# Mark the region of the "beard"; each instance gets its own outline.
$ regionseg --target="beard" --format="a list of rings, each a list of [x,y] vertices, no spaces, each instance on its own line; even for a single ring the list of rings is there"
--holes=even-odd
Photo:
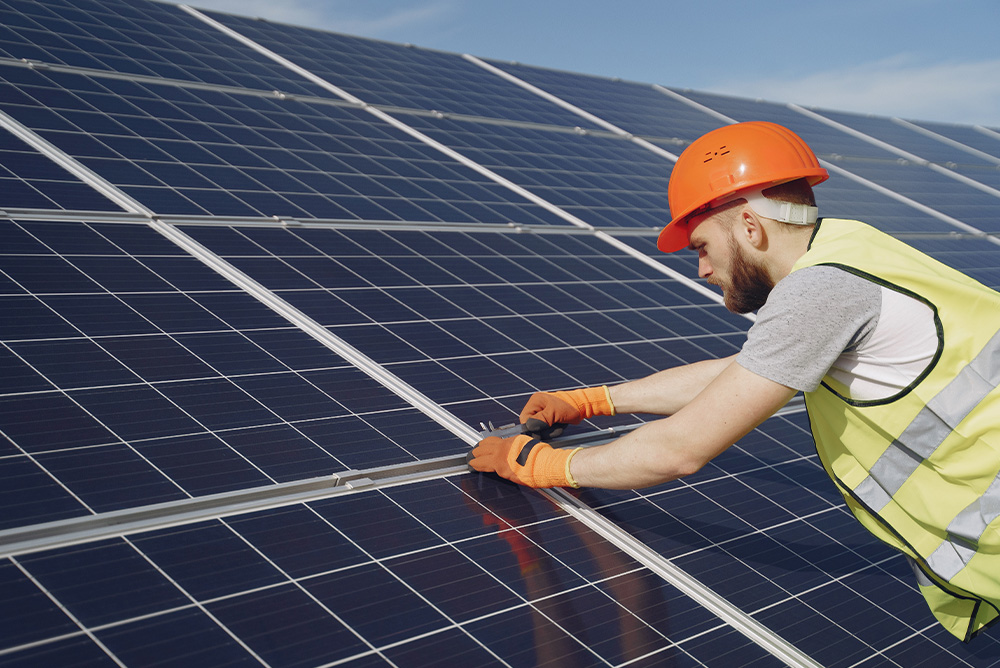
[[[774,282],[760,263],[756,262],[747,255],[736,241],[735,236],[731,235],[729,241],[732,259],[732,268],[729,288],[723,290],[725,307],[735,313],[743,314],[758,310],[766,301],[771,291],[774,287]]]

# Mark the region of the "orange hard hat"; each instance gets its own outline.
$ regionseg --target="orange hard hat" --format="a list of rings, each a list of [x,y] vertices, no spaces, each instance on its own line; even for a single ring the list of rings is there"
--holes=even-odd
[[[674,252],[688,245],[687,221],[694,214],[734,198],[740,191],[765,188],[805,177],[812,187],[830,177],[807,144],[795,133],[776,123],[754,121],[729,125],[710,131],[690,144],[679,157],[672,171],[668,186],[668,198],[672,219],[658,236],[658,249],[664,252]]]

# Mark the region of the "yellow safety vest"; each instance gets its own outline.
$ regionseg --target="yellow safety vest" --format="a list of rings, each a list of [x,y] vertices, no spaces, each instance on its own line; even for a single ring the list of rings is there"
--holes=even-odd
[[[909,556],[922,592],[936,618],[950,632],[966,642],[1000,616],[1000,294],[964,275],[859,221],[825,218],[818,223],[809,249],[792,268],[829,264],[923,301],[934,311],[939,343],[937,353],[929,368],[911,385],[890,398],[874,401],[855,401],[846,396],[846,388],[828,375],[815,391],[806,393],[806,403],[819,457],[857,519],[876,536]]]

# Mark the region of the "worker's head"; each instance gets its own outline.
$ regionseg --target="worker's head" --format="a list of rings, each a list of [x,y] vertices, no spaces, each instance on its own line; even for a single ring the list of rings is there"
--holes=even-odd
[[[773,207],[797,208],[815,210],[814,194],[806,179],[799,179],[768,188],[747,197],[739,197],[691,216],[687,224],[688,246],[699,254],[699,276],[722,289],[726,307],[735,312],[744,313],[756,310],[763,305],[775,284],[790,269],[791,259],[796,259],[808,245],[813,226],[781,221],[759,213]],[[766,199],[762,205],[757,199]]]
[[[695,218],[742,202],[749,205],[758,216],[791,224],[812,224],[816,218],[815,202],[812,197],[811,187],[827,179],[829,174],[819,163],[815,155],[800,137],[783,126],[767,122],[745,122],[722,127],[708,133],[696,140],[682,153],[673,169],[667,190],[672,219],[659,235],[658,248],[665,252],[673,252],[689,245],[690,224]],[[781,187],[794,182],[793,186]]]

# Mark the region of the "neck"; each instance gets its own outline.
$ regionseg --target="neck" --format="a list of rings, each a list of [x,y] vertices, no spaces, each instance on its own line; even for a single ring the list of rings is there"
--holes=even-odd
[[[783,230],[772,236],[774,254],[772,256],[768,265],[769,273],[772,279],[776,283],[788,275],[797,261],[807,252],[813,231],[813,226],[802,226],[787,230]]]

